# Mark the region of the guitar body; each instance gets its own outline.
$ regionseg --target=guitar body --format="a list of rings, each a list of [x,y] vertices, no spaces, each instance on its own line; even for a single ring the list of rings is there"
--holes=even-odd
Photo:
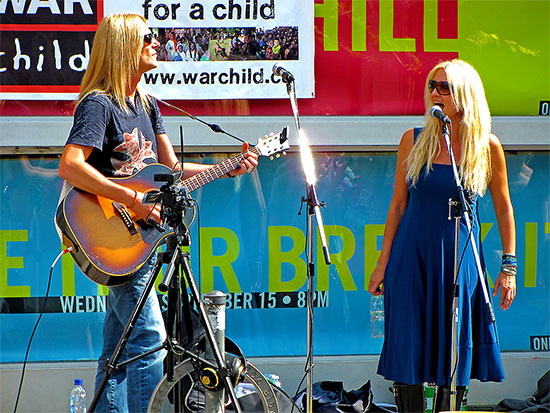
[[[120,285],[129,280],[129,277],[147,261],[156,248],[164,243],[166,238],[174,232],[165,224],[164,233],[152,226],[143,223],[139,224],[134,221],[135,234],[131,233],[110,199],[91,194],[73,187],[57,208],[56,221],[64,236],[64,243],[69,246],[73,246],[72,256],[79,267],[90,279],[100,284],[110,286]],[[154,181],[154,175],[171,173],[170,169],[160,164],[151,164],[130,177],[109,179],[123,186],[145,193],[158,190],[163,183]],[[130,215],[134,218],[129,208]]]

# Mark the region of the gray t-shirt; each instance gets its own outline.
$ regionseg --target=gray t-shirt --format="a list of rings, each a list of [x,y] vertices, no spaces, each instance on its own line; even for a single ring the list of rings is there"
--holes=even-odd
[[[142,169],[148,164],[157,162],[157,148],[156,135],[165,132],[161,115],[155,98],[150,98],[151,106],[149,114],[142,105],[137,95],[135,99],[135,106],[127,99],[129,113],[122,110],[110,96],[97,93],[91,93],[82,100],[75,110],[73,126],[68,137],[67,144],[75,144],[94,148],[86,161],[107,177],[122,177],[131,175]]]

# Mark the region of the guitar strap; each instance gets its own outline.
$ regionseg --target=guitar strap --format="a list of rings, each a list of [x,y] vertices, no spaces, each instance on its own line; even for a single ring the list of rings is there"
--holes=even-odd
[[[54,215],[53,219],[54,223],[54,226],[59,237],[61,243],[63,243],[63,236],[61,231],[57,224],[56,218],[57,212],[58,209],[61,203],[65,198],[67,194],[74,186],[65,180],[64,179],[62,186],[56,209]]]

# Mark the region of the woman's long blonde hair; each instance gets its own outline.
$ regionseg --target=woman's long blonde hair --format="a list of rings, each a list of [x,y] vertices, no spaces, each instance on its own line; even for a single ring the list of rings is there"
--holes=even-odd
[[[139,72],[139,67],[141,52],[143,45],[143,35],[141,31],[142,23],[146,23],[145,19],[137,14],[112,14],[102,19],[95,34],[88,67],[81,82],[79,98],[77,104],[81,102],[84,97],[91,93],[95,92],[111,96],[123,110],[128,111],[128,107],[125,99],[133,77]],[[138,93],[144,107],[148,108],[149,104],[147,98]]]
[[[428,115],[432,104],[428,87],[428,82],[434,78],[436,72],[440,69],[444,70],[451,88],[451,96],[453,103],[461,115],[459,131],[451,131],[459,134],[461,145],[461,157],[458,163],[459,174],[463,187],[472,194],[484,194],[491,176],[491,166],[489,142],[491,130],[491,117],[480,76],[472,66],[460,59],[438,63],[428,74],[425,87],[425,101],[426,111],[424,128],[420,133],[407,159],[407,178],[413,186],[417,181],[423,166],[426,165],[426,173],[430,172],[434,160],[441,149],[438,137],[442,131],[441,122]]]

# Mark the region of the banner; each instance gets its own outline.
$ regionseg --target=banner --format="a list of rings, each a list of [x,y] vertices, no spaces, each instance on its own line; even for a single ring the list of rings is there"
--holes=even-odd
[[[0,99],[74,99],[79,89],[80,80],[89,60],[92,41],[98,23],[104,16],[112,13],[133,12],[142,15],[160,43],[156,50],[160,66],[144,75],[144,89],[161,99],[219,99],[242,98],[279,98],[288,96],[280,78],[272,70],[275,62],[283,62],[286,69],[291,71],[296,79],[296,93],[298,97],[314,97],[313,61],[314,51],[313,28],[313,1],[293,3],[281,0],[203,0],[199,2],[165,2],[161,0],[97,0],[81,0],[70,2],[33,0],[18,2],[14,0],[0,1],[0,13],[2,17],[0,85]]]
[[[161,67],[144,77],[143,82],[155,96],[185,101],[182,105],[195,115],[234,115],[271,116],[292,114],[287,100],[244,99],[251,98],[287,97],[284,86],[270,76],[273,63],[280,63],[295,75],[299,98],[314,97],[300,102],[300,115],[370,116],[375,115],[420,115],[424,113],[423,90],[427,73],[438,61],[459,58],[472,64],[481,75],[492,114],[512,116],[529,115],[550,115],[550,22],[550,3],[546,0],[509,0],[498,2],[491,0],[299,0],[246,0],[190,1],[132,0],[76,1],[0,0],[0,7],[0,99],[73,99],[77,92],[97,22],[105,14],[129,9],[146,16],[149,25],[164,39],[173,31],[183,37],[199,29],[210,41],[202,56],[207,52],[211,61],[163,62]],[[232,54],[228,41],[240,30],[240,42],[252,33],[257,38],[276,27],[298,36],[297,57],[293,51],[290,59],[263,60],[251,57],[241,60],[242,50]],[[23,104],[29,111],[21,111],[21,105],[6,103],[2,110],[7,116],[18,116],[28,112],[41,115],[65,115],[62,105],[28,101]],[[216,97],[227,99],[240,99],[236,103],[215,101]],[[164,114],[177,114],[167,109]]]
[[[306,194],[299,155],[291,152],[287,157],[273,160],[261,157],[259,168],[253,173],[239,178],[216,180],[191,194],[199,203],[198,215],[191,227],[191,266],[202,293],[219,290],[227,294],[227,335],[237,343],[248,357],[269,356],[303,356],[306,352],[307,315],[306,308],[307,273],[305,251],[307,215],[301,200]],[[92,282],[81,273],[68,253],[53,268],[50,285],[49,269],[62,248],[52,222],[62,181],[57,177],[58,157],[6,157],[0,160],[1,208],[0,233],[0,362],[21,362],[39,313],[44,307],[45,313],[36,332],[29,356],[30,361],[95,360],[100,353],[107,289]],[[319,239],[314,246],[315,275],[314,282],[314,355],[379,354],[383,339],[371,336],[367,285],[379,255],[386,218],[393,191],[396,157],[394,153],[315,153],[315,163],[319,178],[317,185],[319,200],[327,204],[322,210],[332,264],[326,267]],[[547,152],[514,152],[506,155],[512,201],[516,220],[518,269],[516,299],[506,312],[499,309],[500,295],[493,302],[502,351],[548,351],[550,333],[549,304],[550,245],[549,194],[550,158]],[[482,224],[483,248],[491,290],[500,267],[502,250],[490,193],[480,200],[479,213]],[[208,163],[219,162],[230,155],[219,154],[213,157],[187,159]],[[166,309],[166,296],[159,293],[162,307]],[[44,298],[49,285],[49,299]]]

